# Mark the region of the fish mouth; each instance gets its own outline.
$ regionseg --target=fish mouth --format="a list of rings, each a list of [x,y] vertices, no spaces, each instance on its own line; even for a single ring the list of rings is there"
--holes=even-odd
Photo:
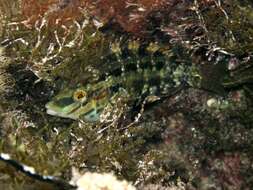
[[[47,109],[46,112],[48,114],[54,116],[65,118],[76,120],[78,119],[75,117],[71,117],[70,115],[66,115],[55,111],[50,109]]]
[[[48,109],[47,109],[46,113],[50,115],[54,115],[53,116],[59,115],[60,114],[52,110]]]
[[[62,114],[50,109],[48,109],[47,108],[46,113],[53,116],[57,116],[67,118],[67,116],[63,114]]]
[[[46,113],[53,116],[56,116],[64,118],[76,119],[77,118],[72,118],[72,117],[66,114],[59,112],[55,111],[57,110],[51,109],[50,103],[49,103],[45,105],[46,109]]]

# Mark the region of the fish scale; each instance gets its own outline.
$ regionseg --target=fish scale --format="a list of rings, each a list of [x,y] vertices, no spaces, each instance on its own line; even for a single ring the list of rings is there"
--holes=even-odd
[[[120,48],[115,45],[113,53],[103,57],[101,68],[107,68],[100,72],[99,80],[95,83],[78,86],[75,88],[69,88],[65,89],[57,95],[46,105],[47,113],[56,116],[78,120],[79,119],[89,122],[98,122],[101,114],[112,98],[118,95],[120,97],[120,92],[124,91],[128,96],[128,103],[138,100],[151,95],[159,96],[169,94],[176,90],[181,85],[187,83],[191,86],[197,75],[195,67],[191,63],[189,58],[181,52],[176,52],[180,49],[171,49],[169,55],[158,49],[154,51],[150,51],[151,48],[147,45],[144,49],[141,45],[138,49]]]

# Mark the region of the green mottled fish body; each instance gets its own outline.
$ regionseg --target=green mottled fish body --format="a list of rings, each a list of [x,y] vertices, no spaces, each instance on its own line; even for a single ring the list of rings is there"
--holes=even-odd
[[[164,52],[158,50],[154,51],[146,50],[151,47],[149,46],[144,49],[140,50],[126,48],[122,51],[121,49],[103,58],[102,72],[97,82],[92,84],[87,83],[86,85],[79,87],[70,89],[66,89],[61,92],[49,102],[46,106],[48,114],[77,120],[81,119],[88,122],[95,122],[99,121],[101,113],[115,95],[120,96],[120,92],[124,91],[128,96],[129,101],[134,101],[138,100],[142,101],[146,97],[152,95],[158,96],[170,94],[178,87],[184,83],[192,84],[197,75],[196,68],[189,63],[191,62],[181,61],[188,59],[183,59],[175,54],[172,50]]]

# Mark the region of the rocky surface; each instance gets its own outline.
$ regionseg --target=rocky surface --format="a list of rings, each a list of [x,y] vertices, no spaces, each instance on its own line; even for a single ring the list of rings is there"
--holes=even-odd
[[[92,20],[87,27],[78,28],[87,21],[82,20],[85,16],[73,13],[73,7],[78,6],[85,7],[89,1],[60,1],[60,4],[55,1],[47,1],[43,4],[23,0],[20,4],[11,7],[9,3],[1,4],[1,13],[6,19],[1,25],[1,39],[3,48],[1,48],[0,87],[1,100],[0,105],[0,152],[10,153],[14,159],[34,167],[39,173],[53,175],[68,181],[72,178],[71,170],[74,167],[83,172],[113,172],[119,177],[132,182],[139,189],[250,189],[253,184],[251,176],[252,172],[253,111],[252,68],[252,3],[248,1],[227,0],[222,2],[205,0],[187,4],[177,1],[167,1],[173,10],[169,17],[176,18],[173,22],[165,23],[162,9],[164,1],[160,1],[149,9],[144,8],[155,1],[136,1],[139,6],[132,5],[132,16],[139,16],[138,22],[129,19],[129,15],[123,14],[127,9],[123,1],[115,1],[109,12],[102,12],[109,7],[91,7],[90,14],[110,30],[98,31]],[[133,122],[129,115],[130,111],[121,103],[114,109],[122,112],[122,117],[117,117],[113,122],[95,125],[49,116],[45,112],[44,104],[63,86],[71,85],[88,80],[98,72],[101,65],[100,57],[110,51],[110,44],[122,40],[132,40],[144,33],[145,41],[157,40],[167,48],[178,43],[184,47],[184,51],[191,55],[194,63],[198,66],[201,72],[202,83],[199,89],[185,88],[173,95],[146,107],[137,122]],[[0,185],[9,189],[56,189],[49,185],[39,182],[20,173],[4,163],[0,163]],[[155,25],[158,31],[150,36],[149,31],[154,31],[154,27],[149,28],[150,19],[160,14],[159,20],[161,25]],[[191,36],[182,28],[200,32]],[[18,10],[25,12],[24,17],[17,19]],[[181,9],[189,9],[189,15],[181,15]],[[116,15],[113,25],[110,25],[110,18]],[[43,18],[48,20],[48,24],[42,25]],[[59,25],[55,25],[56,18],[60,18]],[[168,37],[174,39],[173,43],[167,41]],[[146,11],[135,12],[143,7]],[[102,6],[108,1],[99,1]],[[79,24],[73,26],[75,19]],[[136,28],[141,23],[143,27]]]

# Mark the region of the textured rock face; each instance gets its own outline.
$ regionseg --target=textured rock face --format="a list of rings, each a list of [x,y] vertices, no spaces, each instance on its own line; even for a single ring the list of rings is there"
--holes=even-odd
[[[93,16],[105,23],[112,19],[113,19],[123,27],[127,31],[133,31],[141,30],[145,17],[151,12],[155,10],[163,11],[161,10],[169,8],[170,12],[177,4],[181,4],[180,0],[159,1],[155,0],[150,0],[130,1],[130,2],[122,0],[115,1],[105,0],[96,1],[86,0],[60,0],[62,1],[54,0],[39,1],[31,0],[22,0],[21,5],[24,16],[29,19],[29,23],[33,24],[32,23],[44,16],[48,16],[52,24],[56,24],[57,20],[61,20],[62,23],[65,23],[69,20],[73,20],[78,19],[81,14],[81,9],[85,9],[91,12]]]
[[[120,25],[125,31],[140,35],[145,34],[147,27],[147,17],[151,16],[152,12],[154,17],[158,17],[155,19],[160,19],[162,12],[170,13],[174,13],[178,11],[178,7],[182,6],[182,1],[178,0],[170,0],[166,1],[162,0],[161,1],[153,0],[144,0],[134,1],[128,2],[123,0],[111,2],[113,1],[104,0],[100,1],[93,7],[92,12],[93,15],[99,18],[105,23],[106,23],[112,19],[116,23]]]
[[[22,0],[21,3],[21,9],[24,16],[26,20],[25,23],[27,26],[31,27],[38,21],[42,18],[46,18],[51,25],[66,24],[74,20],[77,20],[81,18],[82,14],[79,8],[80,7],[82,7],[84,1],[76,0],[47,0],[43,1],[31,0]]]
[[[139,38],[150,36],[157,30],[165,32],[173,37],[181,35],[178,26],[187,23],[192,25],[191,20],[186,19],[186,17],[194,13],[196,7],[193,3],[180,0],[130,0],[132,1],[119,0],[115,1],[107,0],[94,1],[90,0],[47,0],[42,2],[33,0],[22,0],[21,5],[23,14],[27,20],[26,20],[25,24],[31,27],[39,20],[42,18],[46,18],[51,25],[55,25],[62,24],[67,25],[70,21],[80,20],[84,16],[84,12],[89,14],[92,18],[94,18],[103,25],[109,24],[110,25],[116,25],[118,30],[120,29],[133,35]],[[203,7],[212,6],[213,1],[202,0],[198,2],[198,6]]]
[[[7,152],[19,160],[44,173],[59,176],[66,180],[71,179],[70,168],[75,167],[81,170],[90,169],[94,171],[114,171],[117,176],[141,185],[139,189],[167,189],[171,183],[179,186],[178,179],[183,182],[182,188],[191,189],[250,189],[253,185],[252,173],[253,169],[252,143],[253,139],[253,88],[252,79],[253,59],[252,0],[241,1],[237,0],[196,0],[192,1],[168,0],[110,0],[20,0],[23,14],[11,19],[11,25],[3,19],[0,33],[5,41],[2,45],[7,46],[8,56],[13,62],[8,63],[0,56],[0,145],[0,152]],[[118,66],[117,62],[108,61],[102,68],[101,59],[111,51],[122,52],[116,44],[120,42],[124,43],[126,39],[135,47],[135,42],[158,42],[160,48],[167,50],[178,45],[175,40],[182,42],[179,51],[190,55],[193,64],[201,67],[204,90],[190,88],[168,97],[164,101],[145,108],[137,122],[132,123],[127,104],[123,101],[112,107],[108,107],[107,111],[120,116],[103,119],[109,123],[95,126],[84,123],[46,115],[44,105],[62,85],[71,86],[97,77],[105,69]],[[14,189],[34,189],[38,187],[37,182],[31,182],[7,166],[0,165],[0,187],[3,181]],[[0,9],[9,17],[19,14],[19,5],[13,6],[15,0],[5,1],[12,9],[2,8],[0,2]],[[225,96],[220,96],[206,90],[218,91],[219,86],[225,87]],[[101,26],[107,26],[107,33],[98,32],[91,22]],[[189,59],[181,55],[175,59],[179,63]],[[119,30],[123,31],[120,35],[127,38],[119,38],[114,34]],[[87,22],[87,28],[77,28]],[[165,43],[164,36],[168,37],[170,43]],[[52,82],[45,82],[49,75]]]

